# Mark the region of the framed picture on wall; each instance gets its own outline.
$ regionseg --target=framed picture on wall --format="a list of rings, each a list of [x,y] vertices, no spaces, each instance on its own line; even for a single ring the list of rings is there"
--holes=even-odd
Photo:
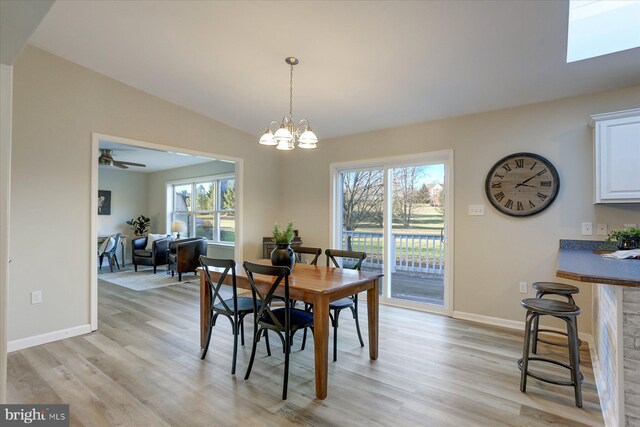
[[[98,215],[111,215],[111,191],[103,190],[98,190]]]

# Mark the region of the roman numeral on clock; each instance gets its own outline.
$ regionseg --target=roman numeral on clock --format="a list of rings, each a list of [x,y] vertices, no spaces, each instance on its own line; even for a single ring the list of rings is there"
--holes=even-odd
[[[495,199],[499,202],[505,198],[505,194],[503,192],[499,192],[499,193],[494,194]]]
[[[540,192],[538,192],[537,195],[538,198],[540,198],[540,200],[544,201],[548,196]]]
[[[529,207],[531,208],[535,208],[536,206],[531,200],[527,201],[529,202]]]
[[[502,183],[500,182],[494,182],[492,183],[491,184],[491,188],[500,188],[502,187]]]
[[[539,162],[535,161],[537,162],[534,162],[532,166],[531,165],[530,170],[534,170],[533,169],[537,164]]]
[[[518,201],[517,204],[517,210],[520,211],[524,210],[524,206],[523,206],[522,202]]]
[[[509,163],[504,163],[506,164],[502,165],[502,168],[505,169],[506,172],[509,172],[513,169],[507,164]]]
[[[548,171],[546,168],[542,170],[535,175],[540,176],[548,172]]]
[[[541,181],[540,184],[543,187],[551,187],[552,185],[552,181]]]
[[[501,175],[497,173],[495,173],[494,176],[495,177],[502,179],[504,178],[504,175]]]
[[[524,159],[516,159],[515,162],[516,168],[523,168],[524,164]]]
[[[508,200],[505,204],[505,207],[511,209],[513,208],[513,204],[514,204],[513,200],[509,199]]]

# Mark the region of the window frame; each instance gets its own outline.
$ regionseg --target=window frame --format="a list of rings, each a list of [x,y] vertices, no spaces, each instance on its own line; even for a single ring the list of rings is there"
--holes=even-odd
[[[237,213],[237,201],[236,199],[234,209],[222,209],[221,191],[222,181],[233,179],[235,189],[237,181],[235,172],[216,175],[190,178],[170,181],[166,182],[167,200],[167,228],[170,232],[171,228],[171,224],[178,215],[187,215],[190,219],[187,225],[189,228],[186,234],[190,237],[196,237],[196,219],[199,215],[206,214],[213,215],[213,227],[212,236],[205,236],[208,242],[218,244],[231,246],[235,245],[235,236],[233,241],[225,241],[221,240],[221,228],[220,223],[221,215],[232,213],[234,218],[234,231],[236,227],[235,220]],[[196,197],[197,191],[197,185],[202,183],[212,184],[214,188],[213,210],[198,210]],[[190,206],[191,210],[183,211],[179,211],[175,210],[176,193],[174,189],[177,186],[184,186],[191,185],[191,197]]]

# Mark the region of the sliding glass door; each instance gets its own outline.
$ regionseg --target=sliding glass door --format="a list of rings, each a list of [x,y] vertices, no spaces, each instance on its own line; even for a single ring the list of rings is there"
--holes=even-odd
[[[366,252],[367,256],[362,267],[367,270],[383,272],[384,258],[384,236],[383,232],[384,170],[376,168],[360,169],[341,171],[338,176],[340,191],[340,205],[339,209],[340,225],[339,248],[347,250]],[[353,261],[347,259],[345,267],[348,267]]]
[[[406,158],[390,158],[369,162],[332,164],[334,177],[333,207],[334,211],[334,246],[349,250],[362,251],[368,254],[362,269],[382,271],[385,275],[381,292],[381,301],[392,304],[418,308],[450,314],[451,308],[449,278],[448,273],[451,249],[446,239],[452,230],[448,225],[451,205],[451,152],[447,151]]]

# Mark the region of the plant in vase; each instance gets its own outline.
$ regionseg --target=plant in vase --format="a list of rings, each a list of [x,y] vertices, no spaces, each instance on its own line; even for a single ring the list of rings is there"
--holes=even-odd
[[[142,214],[136,219],[132,219],[126,223],[131,226],[132,231],[133,231],[135,236],[145,236],[148,232],[150,225],[150,218],[146,217]]]
[[[295,264],[295,253],[291,247],[291,243],[295,237],[295,233],[293,229],[293,222],[289,222],[284,230],[276,223],[273,230],[272,239],[276,246],[271,253],[271,263],[275,266],[284,266],[288,267],[292,270]]]
[[[640,228],[636,227],[628,227],[622,230],[613,231],[608,234],[607,238],[607,242],[611,242],[613,241],[617,242],[617,248],[621,250],[633,249],[640,248]]]

